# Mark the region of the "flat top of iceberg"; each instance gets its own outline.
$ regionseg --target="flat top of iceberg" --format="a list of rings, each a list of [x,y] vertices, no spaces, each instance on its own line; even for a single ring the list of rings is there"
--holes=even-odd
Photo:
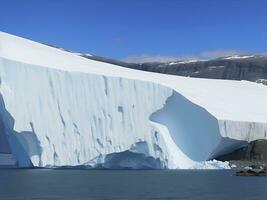
[[[172,88],[193,102],[203,107],[218,119],[241,121],[247,121],[267,123],[267,87],[263,85],[246,81],[217,80],[193,78],[169,75],[142,71],[126,68],[81,57],[81,56],[55,48],[5,33],[0,32],[0,57],[21,62],[45,67],[74,72],[78,72],[98,74],[108,76],[120,77],[138,80],[154,82]]]

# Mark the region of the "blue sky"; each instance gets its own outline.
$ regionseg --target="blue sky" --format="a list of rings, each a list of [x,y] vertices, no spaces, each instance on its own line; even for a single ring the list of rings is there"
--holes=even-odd
[[[206,58],[238,53],[267,53],[267,1],[263,0],[160,0],[55,0],[0,0],[0,30],[40,42],[52,44],[71,50],[90,53],[103,56],[126,60],[159,59],[187,58],[196,57]]]

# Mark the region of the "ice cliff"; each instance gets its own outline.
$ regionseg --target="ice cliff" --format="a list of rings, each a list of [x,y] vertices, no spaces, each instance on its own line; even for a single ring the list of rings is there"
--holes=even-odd
[[[167,168],[173,169],[180,168],[225,168],[228,164],[215,161],[206,161],[233,150],[253,140],[266,138],[267,126],[267,86],[245,81],[231,81],[199,79],[159,74],[124,68],[114,65],[86,59],[75,54],[0,32],[0,165],[17,165],[21,167],[34,166],[42,167],[67,166],[81,166],[111,168],[154,168],[158,169]]]

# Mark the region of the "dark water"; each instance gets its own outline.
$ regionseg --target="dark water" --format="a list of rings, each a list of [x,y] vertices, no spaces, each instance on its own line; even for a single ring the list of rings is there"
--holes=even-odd
[[[124,199],[139,200],[145,199],[164,200],[186,200],[190,199],[205,200],[224,200],[228,199],[235,200],[267,200],[267,178],[263,177],[237,177],[232,175],[233,171],[224,171],[202,170],[196,171],[192,170],[162,171],[138,171],[116,170],[112,171],[98,170],[48,170],[44,169],[26,170],[19,170],[0,170],[0,200],[33,200],[49,200],[53,199],[60,200],[80,200],[87,199],[120,200]]]

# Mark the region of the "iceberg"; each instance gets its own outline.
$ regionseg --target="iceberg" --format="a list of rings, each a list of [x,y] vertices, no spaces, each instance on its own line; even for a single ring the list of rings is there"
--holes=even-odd
[[[215,158],[247,144],[248,142],[259,139],[266,139],[267,127],[267,86],[246,81],[213,80],[174,76],[136,70],[84,58],[74,53],[55,48],[5,33],[0,33],[0,165],[16,165],[20,167],[40,167],[83,166],[92,167],[137,169],[141,168],[156,169],[174,169],[229,168],[229,164],[213,160]]]

